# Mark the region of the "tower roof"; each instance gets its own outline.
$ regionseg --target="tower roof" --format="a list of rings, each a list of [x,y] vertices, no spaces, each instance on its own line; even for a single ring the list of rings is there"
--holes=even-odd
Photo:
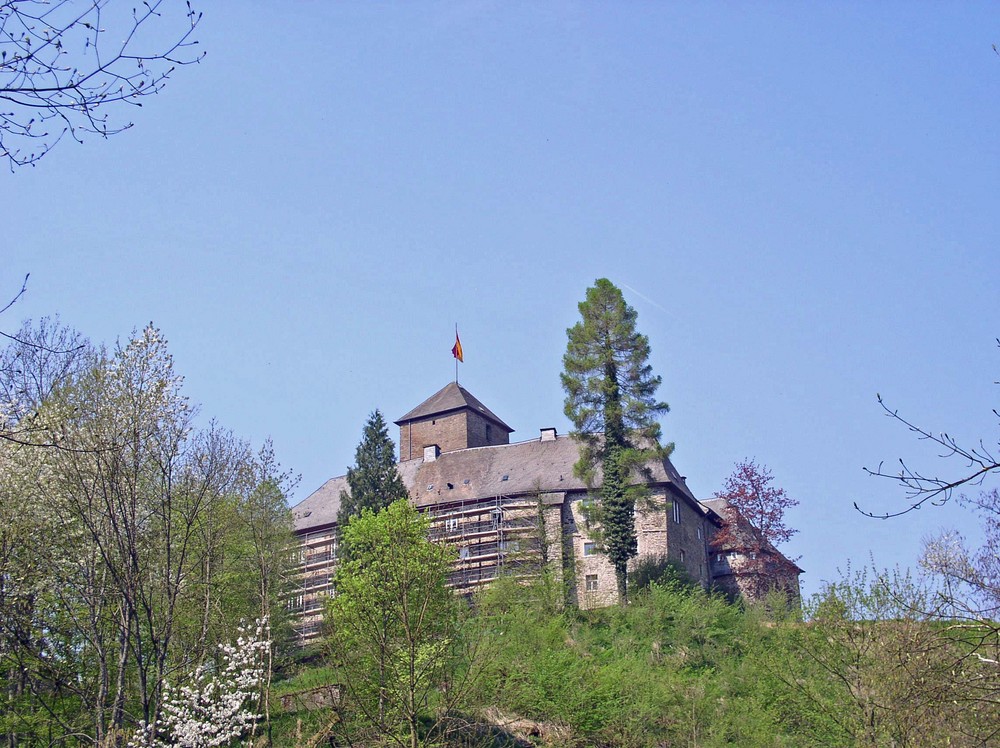
[[[514,431],[475,397],[455,381],[450,383],[412,410],[393,423],[401,426],[406,423],[464,409],[470,409],[504,429],[509,433]]]

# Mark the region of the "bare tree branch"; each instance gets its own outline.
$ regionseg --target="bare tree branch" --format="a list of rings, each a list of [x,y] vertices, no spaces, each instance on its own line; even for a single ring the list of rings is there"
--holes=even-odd
[[[885,404],[880,394],[876,397],[886,416],[902,424],[921,441],[929,441],[940,449],[939,456],[953,465],[956,461],[963,466],[958,474],[945,476],[925,473],[899,458],[899,470],[887,469],[881,461],[876,469],[863,468],[869,475],[894,481],[903,488],[908,502],[906,507],[896,511],[881,513],[864,510],[854,501],[854,508],[867,517],[884,519],[896,517],[921,508],[924,504],[939,506],[948,503],[957,487],[981,485],[988,475],[1000,472],[1000,441],[996,448],[988,447],[983,439],[973,446],[965,445],[945,432],[935,433],[913,423]],[[1000,422],[1000,413],[994,408],[993,412]]]
[[[103,107],[117,103],[142,106],[141,97],[160,92],[177,66],[199,62],[204,54],[191,49],[198,43],[191,38],[202,16],[186,1],[179,16],[174,9],[181,4],[164,0],[146,0],[129,12],[124,3],[105,0],[0,0],[0,158],[5,158],[11,169],[36,163],[68,133],[80,143],[84,132],[107,137],[132,127],[132,122],[112,122]]]
[[[0,310],[0,314],[2,314],[11,308],[27,291],[27,284],[30,273],[25,275],[21,288],[9,302]]]

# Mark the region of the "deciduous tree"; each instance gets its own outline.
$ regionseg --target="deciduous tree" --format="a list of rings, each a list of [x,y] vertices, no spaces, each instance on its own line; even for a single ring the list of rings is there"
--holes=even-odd
[[[360,723],[365,731],[374,732],[380,739],[401,746],[417,748],[445,715],[441,710],[431,715],[432,702],[459,662],[454,643],[459,635],[458,600],[445,584],[453,549],[428,540],[428,522],[405,500],[398,500],[377,514],[367,509],[343,530],[352,554],[337,567],[334,580],[336,592],[327,609],[330,652],[345,691],[345,707],[353,712],[344,726]],[[430,729],[421,729],[421,718],[427,716],[431,721]]]
[[[776,547],[788,541],[798,530],[789,527],[784,519],[786,510],[798,505],[798,501],[789,497],[784,488],[773,485],[774,477],[766,465],[758,465],[754,459],[745,459],[735,465],[733,473],[728,477],[722,491],[716,496],[724,500],[757,530],[758,542],[764,541]]]
[[[60,323],[59,319],[43,318],[37,324],[25,320],[16,334],[0,331],[0,338],[4,338],[9,342],[0,352],[0,439],[24,445],[45,446],[57,446],[58,433],[43,426],[37,417],[39,409],[58,387],[80,373],[90,359],[89,344],[80,333]],[[5,308],[9,309],[25,291],[27,285]]]
[[[275,611],[287,557],[288,522],[280,492],[284,480],[268,449],[255,456],[246,443],[215,424],[198,430],[162,336],[151,326],[113,351],[87,349],[82,364],[50,386],[27,388],[43,394],[30,410],[33,424],[30,439],[0,440],[0,682],[2,725],[11,744],[85,737],[96,744],[115,743],[137,718],[154,725],[160,710],[164,676],[176,679],[213,656],[216,643],[228,639],[239,619]],[[55,447],[39,450],[36,437]],[[241,600],[232,590],[248,590]]]
[[[957,504],[976,513],[983,531],[983,542],[979,548],[971,548],[960,534],[948,531],[926,540],[921,564],[942,583],[931,605],[924,613],[943,622],[950,634],[964,642],[964,659],[953,668],[955,686],[967,685],[975,694],[978,702],[996,707],[1000,704],[1000,626],[997,621],[1000,605],[1000,491],[992,486],[981,491],[977,498],[958,493]],[[870,475],[895,481],[903,490],[906,503],[898,511],[876,512],[861,508],[856,501],[854,507],[867,516],[885,519],[907,513],[928,504],[939,506],[949,502],[960,490],[995,482],[1000,474],[1000,439],[996,435],[973,442],[961,440],[945,432],[935,432],[902,416],[879,396],[878,400],[886,415],[904,426],[921,440],[938,447],[942,470],[923,468],[901,458],[895,471],[881,464],[875,469],[865,469]],[[966,677],[966,659],[992,667],[991,677],[983,678],[977,673],[973,681]],[[1000,419],[1000,411],[993,409],[993,415]]]
[[[271,645],[268,622],[259,620],[253,633],[242,627],[235,643],[220,644],[219,666],[213,662],[199,665],[191,675],[188,685],[165,684],[162,717],[156,725],[141,724],[129,744],[129,748],[218,748],[229,745],[255,726],[261,715],[255,713],[254,706],[266,684],[265,673]]]
[[[989,665],[967,656],[967,645],[947,627],[939,624],[935,614],[926,612],[933,606],[934,592],[923,581],[897,571],[849,571],[842,580],[825,584],[806,609],[812,625],[798,629],[791,638],[793,645],[774,672],[788,685],[787,697],[794,712],[820,711],[836,732],[826,734],[824,743],[870,747],[920,745],[984,746],[995,742],[998,712],[996,703],[983,698],[982,685],[996,678]],[[811,676],[801,672],[801,666],[819,666]]]
[[[943,622],[941,629],[954,639],[962,642],[962,657],[957,658],[951,670],[953,684],[967,699],[974,695],[978,703],[991,705],[994,710],[1000,712],[1000,571],[1000,489],[982,492],[975,500],[963,496],[959,502],[973,511],[979,519],[982,532],[982,541],[978,548],[970,547],[966,539],[956,531],[945,531],[925,540],[920,563],[939,583],[928,610],[928,615]],[[983,667],[989,677],[983,677]]]
[[[784,589],[792,599],[798,600],[798,568],[777,549],[778,545],[787,541],[798,531],[789,527],[785,520],[785,511],[800,503],[788,496],[784,488],[773,485],[773,474],[766,466],[757,464],[754,459],[745,459],[737,464],[717,497],[726,503],[721,512],[724,524],[712,539],[712,547],[720,552],[737,554],[728,561],[736,577],[736,583],[742,596],[752,599],[764,599],[771,590]]]
[[[568,347],[563,359],[562,385],[567,394],[564,411],[574,426],[574,434],[581,442],[581,457],[576,467],[578,474],[591,481],[599,465],[603,474],[596,520],[601,524],[604,548],[615,570],[621,599],[627,599],[627,562],[636,554],[637,546],[633,515],[636,498],[642,494],[643,486],[631,480],[633,473],[650,460],[667,458],[674,444],[659,445],[661,430],[657,418],[669,410],[668,405],[654,397],[662,379],[651,372],[649,340],[636,330],[636,311],[626,303],[620,289],[603,277],[587,290],[585,300],[579,304],[581,321],[568,330]]]
[[[200,61],[192,35],[202,16],[188,3],[155,0],[134,4],[111,0],[3,0],[0,4],[0,155],[12,168],[37,162],[67,133],[78,142],[86,132],[106,137],[131,127],[131,122],[109,118],[118,105],[141,106],[143,97],[160,92],[177,66]]]
[[[898,410],[887,405],[879,393],[877,399],[886,416],[897,422],[916,435],[919,440],[929,442],[938,449],[947,472],[923,469],[902,458],[898,460],[898,469],[887,468],[882,461],[875,469],[864,468],[869,475],[894,481],[903,489],[907,503],[899,511],[875,512],[853,503],[857,510],[870,517],[887,518],[897,516],[918,509],[926,503],[940,505],[949,501],[956,489],[971,486],[982,486],[987,479],[1000,475],[1000,431],[993,437],[981,438],[978,443],[961,440],[945,432],[937,432],[916,423],[899,414]],[[993,413],[1000,423],[1000,410],[994,408]],[[1000,338],[996,341],[1000,348]]]

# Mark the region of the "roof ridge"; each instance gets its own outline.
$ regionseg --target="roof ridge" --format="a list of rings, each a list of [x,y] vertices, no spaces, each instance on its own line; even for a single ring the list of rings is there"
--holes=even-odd
[[[400,426],[408,422],[467,408],[479,414],[510,432],[515,431],[503,421],[470,392],[459,384],[453,381],[428,398],[419,405],[394,422]]]

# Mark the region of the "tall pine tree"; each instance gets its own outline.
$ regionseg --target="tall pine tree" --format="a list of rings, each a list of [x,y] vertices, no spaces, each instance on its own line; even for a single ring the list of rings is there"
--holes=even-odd
[[[603,475],[596,517],[602,528],[604,549],[615,570],[621,600],[627,600],[627,562],[637,553],[637,541],[633,516],[635,501],[646,488],[642,485],[630,485],[629,477],[651,459],[665,459],[673,449],[673,444],[659,445],[661,432],[657,417],[669,411],[668,405],[654,398],[662,378],[653,375],[648,360],[650,353],[648,339],[636,331],[636,312],[626,303],[620,290],[608,280],[601,278],[587,291],[585,300],[578,305],[582,320],[568,330],[568,347],[563,359],[562,385],[566,392],[565,413],[574,425],[574,434],[581,442],[581,456],[576,466],[577,474],[591,483],[597,466],[601,466]]]
[[[365,508],[376,512],[388,506],[394,501],[409,495],[396,467],[395,446],[388,434],[387,424],[377,408],[369,417],[364,428],[362,439],[356,450],[354,467],[349,467],[346,476],[350,491],[342,491],[340,495],[340,506],[337,517],[338,525],[344,528],[351,517],[360,516]]]

